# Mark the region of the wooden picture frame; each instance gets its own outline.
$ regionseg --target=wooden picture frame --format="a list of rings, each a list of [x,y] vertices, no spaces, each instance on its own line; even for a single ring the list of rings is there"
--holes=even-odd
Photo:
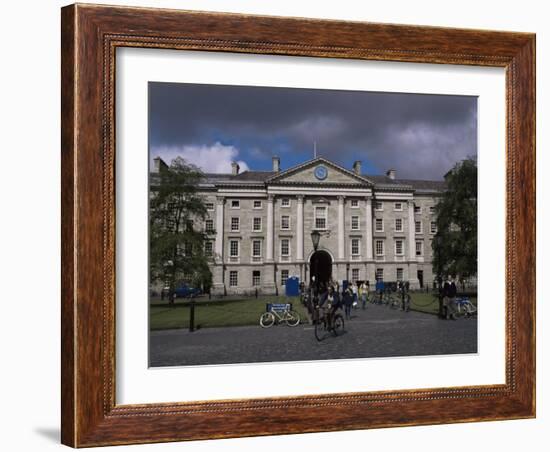
[[[75,447],[188,440],[492,420],[535,417],[535,38],[534,34],[226,14],[76,4],[62,8],[62,382],[62,443]],[[499,385],[334,394],[308,396],[119,406],[115,402],[115,122],[114,90],[117,46],[340,58],[503,67],[506,71],[506,384]]]

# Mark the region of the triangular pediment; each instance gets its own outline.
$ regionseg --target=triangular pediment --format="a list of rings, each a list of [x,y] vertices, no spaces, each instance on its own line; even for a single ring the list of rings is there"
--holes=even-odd
[[[269,178],[266,182],[269,184],[304,184],[339,185],[363,185],[372,186],[373,184],[370,180],[338,165],[322,157],[319,157],[276,174]]]

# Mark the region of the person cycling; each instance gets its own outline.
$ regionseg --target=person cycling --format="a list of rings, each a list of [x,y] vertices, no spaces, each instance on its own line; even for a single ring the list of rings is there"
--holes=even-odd
[[[332,320],[337,309],[341,308],[341,300],[339,295],[332,286],[329,286],[327,295],[320,300],[319,306],[325,310],[325,314],[328,326],[330,327],[332,324]]]

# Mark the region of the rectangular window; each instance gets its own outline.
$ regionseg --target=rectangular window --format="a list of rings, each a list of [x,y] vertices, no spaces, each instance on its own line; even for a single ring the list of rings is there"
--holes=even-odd
[[[433,234],[437,233],[437,226],[436,222],[431,222],[430,226],[431,228],[431,233]]]
[[[359,216],[352,216],[351,219],[351,229],[354,230],[359,230]]]
[[[260,200],[254,200],[253,204],[253,208],[256,209],[261,209],[262,207],[262,201]]]
[[[205,222],[205,231],[209,233],[213,232],[214,229],[213,220],[209,219],[208,218]]]
[[[434,214],[435,212],[435,206],[430,206],[429,208],[429,212],[430,214]]]
[[[355,268],[353,269],[352,270],[352,280],[353,282],[357,282],[359,279],[359,269]]]
[[[252,272],[252,282],[253,286],[260,286],[261,282],[261,275],[260,271],[256,270]]]
[[[396,220],[395,218],[395,232],[403,232],[403,222],[401,218],[397,218]]]
[[[354,239],[351,239],[351,252],[352,256],[358,256],[360,253],[360,240],[356,238],[352,238]]]
[[[397,268],[396,271],[396,280],[399,281],[403,281],[403,268]]]
[[[420,206],[416,206],[415,204],[414,209],[414,213],[416,214],[420,214],[421,212],[421,208]]]
[[[316,206],[315,209],[315,229],[325,230],[327,227],[327,207],[325,206]]]
[[[285,230],[289,230],[290,228],[290,218],[288,215],[285,215],[281,216],[281,229]]]
[[[230,257],[239,257],[239,241],[237,240],[230,240]]]
[[[184,255],[187,256],[192,256],[192,244],[189,242],[185,242],[184,245]]]
[[[383,232],[384,230],[383,223],[383,219],[380,218],[376,218],[375,223],[375,231],[378,232]]]
[[[253,231],[256,232],[261,232],[262,228],[262,218],[260,217],[254,217],[253,220]]]
[[[214,209],[214,203],[205,203],[205,206],[208,211],[213,211]]]
[[[238,271],[230,271],[229,274],[229,283],[230,287],[236,287],[238,284]]]
[[[211,241],[206,241],[205,244],[205,256],[210,257],[212,256],[213,252],[213,242]]]
[[[416,247],[415,245],[416,252],[416,256],[422,256],[423,254],[423,242],[421,241],[416,241]]]
[[[418,233],[422,233],[422,222],[420,221],[416,221],[415,224],[415,232]]]
[[[281,207],[290,207],[290,199],[288,198],[282,198],[281,203]]]
[[[379,280],[383,280],[383,269],[381,268],[377,268],[376,271],[376,279]]]
[[[232,217],[231,220],[231,231],[235,232],[236,231],[238,232],[240,228],[240,219],[237,217]]]
[[[403,209],[403,204],[401,202],[398,202],[394,203],[394,210],[398,211],[402,211]]]
[[[281,256],[284,257],[288,257],[290,254],[290,250],[289,239],[281,239]]]
[[[232,200],[231,203],[231,208],[234,209],[239,209],[240,207],[240,201],[238,200]]]
[[[358,208],[359,206],[359,201],[356,199],[352,199],[351,202],[351,207],[354,208]]]
[[[383,209],[383,203],[380,201],[376,201],[375,200],[374,205],[375,210],[380,211],[384,210]]]
[[[281,270],[281,285],[285,286],[289,276],[289,271],[287,270]]]
[[[252,244],[253,252],[252,256],[255,257],[261,257],[261,240],[253,240]]]
[[[382,240],[377,240],[375,243],[376,256],[383,256],[384,254],[384,243]]]
[[[403,255],[403,241],[401,240],[397,240],[395,243],[395,254],[399,256]]]

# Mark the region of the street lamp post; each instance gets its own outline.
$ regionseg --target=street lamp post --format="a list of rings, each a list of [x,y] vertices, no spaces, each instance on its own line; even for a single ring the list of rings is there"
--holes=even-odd
[[[320,232],[315,230],[311,232],[311,236],[313,248],[314,250],[314,254],[317,252],[319,244],[320,238]],[[315,297],[319,296],[318,295],[319,287],[318,262],[318,256],[315,256],[315,269],[314,273],[315,277]]]

